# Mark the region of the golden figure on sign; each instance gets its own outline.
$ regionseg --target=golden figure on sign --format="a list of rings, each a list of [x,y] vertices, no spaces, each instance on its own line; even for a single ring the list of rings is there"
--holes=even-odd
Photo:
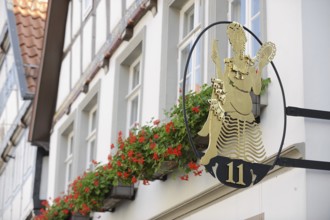
[[[259,95],[261,90],[261,76],[263,68],[274,58],[276,50],[275,45],[270,42],[264,43],[259,50],[255,59],[253,59],[249,56],[244,54],[247,40],[243,27],[239,23],[233,22],[227,26],[227,33],[233,52],[233,57],[224,59],[225,68],[224,74],[222,73],[220,60],[216,41],[213,42],[212,49],[212,59],[216,66],[216,78],[211,80],[213,89],[211,99],[209,99],[210,109],[207,120],[199,133],[200,137],[209,135],[209,144],[204,156],[201,159],[201,164],[207,165],[213,157],[219,155],[233,159],[241,159],[248,162],[260,162],[265,159],[266,154],[263,145],[260,127],[255,121],[252,111],[252,102],[250,94],[251,89],[255,95]]]

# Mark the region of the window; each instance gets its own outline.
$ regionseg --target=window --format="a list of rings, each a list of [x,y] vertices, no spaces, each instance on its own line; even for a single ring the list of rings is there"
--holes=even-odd
[[[139,118],[140,95],[140,91],[141,83],[140,85],[141,65],[141,58],[139,57],[130,65],[129,72],[129,87],[127,97],[126,95],[128,110],[128,116],[127,123],[128,121],[127,127],[129,130],[131,129],[138,124]]]
[[[262,38],[261,27],[261,1],[259,0],[237,0],[232,3],[232,7],[231,20],[235,20],[237,21],[251,30],[258,38]],[[257,52],[260,47],[260,44],[249,34],[247,34],[247,39],[248,41],[246,47],[246,52],[247,54],[251,54],[251,56],[255,56]]]
[[[69,186],[73,178],[72,168],[73,160],[73,155],[74,137],[73,132],[71,132],[67,137],[67,148],[65,162],[64,160],[65,166],[65,183],[64,188],[66,192],[69,188]]]
[[[55,195],[59,195],[63,192],[67,192],[69,186],[78,176],[83,174],[86,171],[91,171],[95,169],[95,167],[92,161],[97,160],[96,156],[97,148],[97,135],[99,107],[98,104],[100,85],[100,81],[92,86],[84,98],[65,120],[58,130],[58,150],[59,159],[56,165],[56,172],[49,172],[49,175],[55,175]]]
[[[97,118],[97,109],[95,105],[90,111],[88,117],[88,132],[86,140],[87,144],[87,160],[86,158],[87,164],[87,169],[92,170],[95,168],[93,163],[91,162],[96,159],[95,155],[96,141],[96,136]]]
[[[182,94],[183,84],[184,73],[185,67],[189,53],[193,43],[195,40],[201,29],[201,21],[200,17],[201,11],[201,3],[198,1],[190,1],[185,5],[183,6],[180,12],[180,39],[178,50],[179,65],[178,68],[178,97]],[[191,90],[194,91],[199,91],[202,84],[201,61],[201,41],[199,41],[195,48],[188,65],[186,80],[186,93]]]

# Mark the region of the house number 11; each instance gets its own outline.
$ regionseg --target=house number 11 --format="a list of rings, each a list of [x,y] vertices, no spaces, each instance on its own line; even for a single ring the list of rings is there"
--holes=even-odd
[[[246,184],[244,183],[243,172],[243,164],[241,164],[237,166],[238,170],[238,182],[235,182],[233,179],[233,173],[234,171],[233,162],[231,162],[227,164],[228,168],[228,180],[227,178],[226,182],[236,184],[243,185],[245,186]]]

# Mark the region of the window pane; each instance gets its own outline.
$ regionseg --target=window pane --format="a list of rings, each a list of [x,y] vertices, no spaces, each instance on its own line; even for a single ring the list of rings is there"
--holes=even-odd
[[[196,67],[195,78],[195,84],[194,91],[199,92],[202,85],[201,70],[200,66],[198,67]]]
[[[189,75],[191,74],[187,75],[186,80],[185,94],[187,94],[191,89],[192,91],[191,86],[191,75]],[[179,96],[183,95],[182,94],[183,88],[183,82],[182,80],[179,84]]]
[[[87,168],[90,170],[94,170],[95,167],[92,161],[96,159],[95,156],[95,139],[91,140],[88,144],[88,148],[87,163]]]
[[[71,180],[72,176],[72,163],[70,162],[68,162],[67,167],[67,184],[69,184]]]
[[[69,136],[68,145],[68,155],[66,156],[68,156],[72,155],[73,149],[73,135],[71,135]]]
[[[246,25],[245,21],[246,23],[246,0],[241,0],[240,3],[240,22],[242,25]]]
[[[90,144],[89,149],[89,156],[88,160],[89,162],[95,159],[94,151],[95,145],[95,140],[94,138],[91,142],[90,140],[89,146]]]
[[[94,131],[96,128],[96,117],[97,111],[95,111],[97,110],[93,111],[90,117],[91,117],[90,122],[91,120],[90,124],[91,122],[90,128],[90,132]]]
[[[135,126],[133,125],[137,122],[138,110],[138,96],[137,96],[131,101],[131,105],[130,120],[130,125],[133,126]]]
[[[191,7],[185,12],[184,17],[184,31],[183,35],[185,36],[193,30],[194,26],[194,5]]]
[[[188,57],[190,50],[190,46],[191,46],[190,44],[186,46],[181,52],[181,65],[180,80],[183,80],[185,67]],[[192,69],[192,60],[191,58],[188,66],[187,75],[191,73]]]
[[[132,84],[131,90],[135,88],[139,83],[140,67],[140,63],[137,63],[134,67],[133,69]]]
[[[251,28],[255,35],[256,35],[259,39],[261,35],[260,28],[260,16],[257,16],[256,18],[252,20],[252,28]],[[252,44],[252,49],[251,53],[253,53],[250,55],[255,56],[257,52],[260,47],[260,45],[253,37]]]
[[[197,44],[195,50],[195,86],[194,90],[196,91],[200,91],[200,89],[199,89],[202,83],[201,68],[201,44]]]
[[[260,4],[259,0],[252,0],[251,3],[252,5],[251,6],[252,10],[251,8],[252,13],[251,17],[252,15],[252,17],[260,11]]]

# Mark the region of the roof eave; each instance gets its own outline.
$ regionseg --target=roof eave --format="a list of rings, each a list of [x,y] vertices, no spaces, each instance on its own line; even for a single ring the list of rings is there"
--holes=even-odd
[[[49,143],[50,137],[50,133],[53,117],[55,111],[57,96],[59,79],[62,59],[66,24],[69,1],[65,0],[49,0],[48,5],[48,14],[46,23],[43,50],[41,58],[40,71],[38,75],[39,77],[35,95],[33,103],[32,118],[29,133],[29,141],[38,146],[42,143]]]

